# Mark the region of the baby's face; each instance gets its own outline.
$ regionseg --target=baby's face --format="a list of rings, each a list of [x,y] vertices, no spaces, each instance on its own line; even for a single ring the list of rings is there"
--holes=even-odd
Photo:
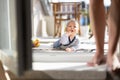
[[[66,30],[67,32],[76,33],[78,32],[78,24],[77,26],[75,22],[70,22],[67,26]]]

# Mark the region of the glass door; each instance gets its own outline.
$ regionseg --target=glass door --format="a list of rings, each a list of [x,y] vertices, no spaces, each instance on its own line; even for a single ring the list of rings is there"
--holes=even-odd
[[[16,7],[15,2],[15,0],[0,0],[0,12],[1,10],[0,17],[0,59],[4,65],[8,67],[8,69],[10,69],[13,73],[17,74],[17,66],[18,68],[17,61],[17,57],[18,53],[17,48],[17,32],[16,28],[17,30],[16,24],[16,20],[15,5]]]
[[[31,8],[31,0],[0,0],[0,12],[1,10],[0,17],[0,59],[5,66],[12,72],[17,75],[23,75],[24,72],[28,70],[31,70],[32,65],[31,50]]]

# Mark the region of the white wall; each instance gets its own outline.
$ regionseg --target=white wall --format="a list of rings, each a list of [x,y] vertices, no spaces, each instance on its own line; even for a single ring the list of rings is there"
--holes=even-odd
[[[43,37],[54,36],[54,17],[52,16],[44,16],[43,19],[39,20],[38,24],[37,25],[36,36],[39,37]],[[35,36],[34,35],[34,37],[35,37]]]
[[[39,0],[32,0],[33,4],[31,5],[33,6],[32,9],[33,13],[32,11],[32,37],[41,37],[41,36],[45,37],[50,36],[54,36],[54,17],[52,16],[45,16],[43,12],[43,9]]]
[[[39,30],[40,30],[40,19],[41,21],[44,17],[44,15],[41,4],[39,0],[32,0],[33,4],[32,2],[32,36],[34,36],[35,37],[40,35],[40,34],[36,32]]]
[[[45,18],[47,30],[48,36],[54,36],[54,17],[52,16],[46,16],[43,18]]]

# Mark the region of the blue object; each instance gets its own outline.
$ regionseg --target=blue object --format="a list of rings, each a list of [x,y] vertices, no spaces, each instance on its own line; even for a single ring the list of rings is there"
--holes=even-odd
[[[84,26],[86,21],[85,20],[85,16],[81,16],[80,23],[81,26]]]

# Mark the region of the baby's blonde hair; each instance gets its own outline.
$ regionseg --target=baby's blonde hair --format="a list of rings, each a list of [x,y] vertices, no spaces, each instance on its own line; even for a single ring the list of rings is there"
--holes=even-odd
[[[77,28],[79,27],[79,25],[77,21],[73,19],[72,19],[68,21],[66,27],[68,27],[69,23],[74,22],[75,23]]]
[[[67,26],[68,28],[69,23],[74,22],[75,23],[77,28],[78,28],[78,32],[79,30],[79,26],[78,21],[77,21],[73,19],[72,19],[68,21],[65,28],[65,31],[67,31]]]

